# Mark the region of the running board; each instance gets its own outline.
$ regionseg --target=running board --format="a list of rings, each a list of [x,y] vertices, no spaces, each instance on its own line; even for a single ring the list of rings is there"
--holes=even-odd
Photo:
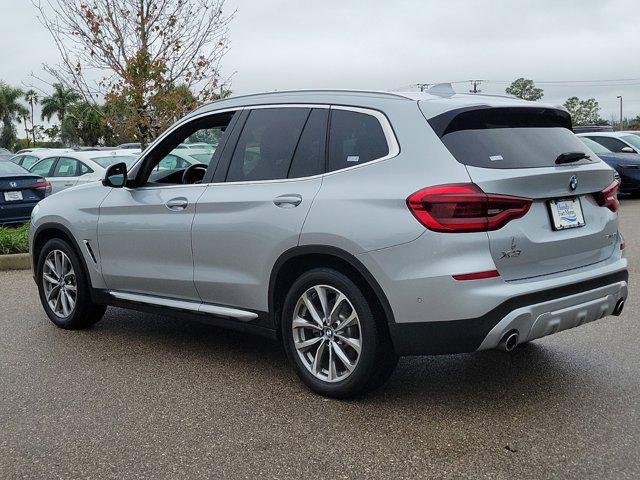
[[[256,313],[233,308],[191,301],[179,300],[140,294],[136,294],[124,292],[110,291],[109,294],[114,298],[121,300],[146,304],[156,306],[162,306],[175,309],[190,311],[235,319],[240,321],[247,322],[259,318]]]

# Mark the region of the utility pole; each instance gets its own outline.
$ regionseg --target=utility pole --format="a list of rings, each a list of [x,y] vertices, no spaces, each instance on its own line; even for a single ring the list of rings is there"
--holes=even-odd
[[[479,90],[478,87],[482,82],[482,80],[470,80],[471,86],[472,84],[472,90],[471,88],[470,93],[475,93],[473,94],[481,93],[482,90]]]
[[[619,99],[620,99],[620,128],[619,128],[621,132],[624,128],[623,123],[623,97],[620,95],[616,97]]]

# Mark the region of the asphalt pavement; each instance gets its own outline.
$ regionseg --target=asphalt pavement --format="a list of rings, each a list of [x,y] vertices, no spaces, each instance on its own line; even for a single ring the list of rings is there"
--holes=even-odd
[[[175,319],[110,308],[102,321],[87,331],[63,331],[49,322],[39,303],[35,285],[28,271],[0,272],[0,479],[107,478],[487,478],[640,479],[640,339],[637,279],[640,251],[640,200],[623,201],[622,230],[626,239],[631,279],[629,302],[622,317],[611,317],[522,346],[510,354],[494,351],[454,356],[404,358],[385,387],[364,398],[350,401],[326,400],[311,393],[297,380],[278,344],[263,339]]]

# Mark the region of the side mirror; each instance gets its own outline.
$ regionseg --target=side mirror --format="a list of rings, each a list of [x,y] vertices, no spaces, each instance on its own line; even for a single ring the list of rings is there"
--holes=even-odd
[[[102,181],[102,185],[113,188],[121,188],[125,185],[127,178],[127,168],[126,163],[122,162],[110,166],[107,168],[104,179]]]
[[[628,153],[636,153],[636,152],[633,148],[626,146],[621,149],[621,152]]]

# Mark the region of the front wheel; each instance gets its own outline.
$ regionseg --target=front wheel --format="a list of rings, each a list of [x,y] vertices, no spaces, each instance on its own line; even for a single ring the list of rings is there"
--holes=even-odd
[[[357,285],[345,275],[333,269],[317,268],[302,275],[292,285],[285,300],[281,322],[284,345],[288,356],[301,380],[312,390],[322,395],[337,398],[351,397],[374,389],[386,381],[397,364],[397,357],[390,342],[384,319],[376,317],[370,303]]]
[[[89,282],[80,259],[75,251],[65,240],[55,238],[50,240],[44,245],[37,262],[37,282],[41,302],[50,320],[59,327],[67,329],[75,329],[87,327],[99,321],[105,313],[106,307],[93,303],[91,299]]]

